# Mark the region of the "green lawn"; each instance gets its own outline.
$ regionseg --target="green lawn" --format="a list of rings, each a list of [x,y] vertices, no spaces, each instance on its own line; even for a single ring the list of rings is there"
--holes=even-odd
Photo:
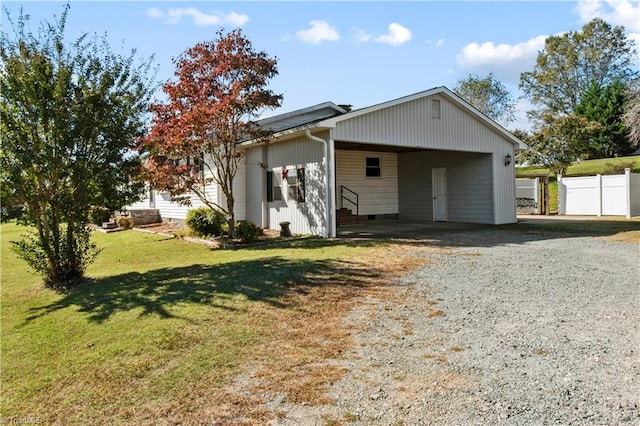
[[[632,173],[640,173],[640,156],[633,156],[631,157],[625,157],[605,159],[587,160],[574,163],[567,170],[566,176],[580,176],[600,174],[617,174],[609,172],[612,165],[625,166],[630,166]],[[542,166],[528,166],[524,167],[516,167],[516,175],[549,173],[551,175],[550,170]]]
[[[177,239],[132,231],[94,235],[102,252],[87,273],[93,280],[68,294],[57,294],[41,287],[39,277],[27,272],[26,266],[10,249],[10,244],[24,229],[12,224],[1,224],[2,310],[1,348],[2,352],[2,419],[35,417],[47,424],[155,424],[177,420],[190,424],[221,421],[239,411],[257,421],[265,413],[251,412],[256,404],[230,391],[231,379],[245,366],[254,366],[275,386],[286,381],[296,399],[313,398],[310,369],[300,372],[300,366],[338,354],[349,338],[336,328],[351,301],[374,281],[383,281],[383,274],[371,265],[371,257],[397,259],[392,247],[370,243],[358,245],[317,240],[309,240],[264,248],[233,250],[213,250]],[[331,372],[325,368],[320,372],[329,378]],[[321,387],[321,374],[314,384]]]

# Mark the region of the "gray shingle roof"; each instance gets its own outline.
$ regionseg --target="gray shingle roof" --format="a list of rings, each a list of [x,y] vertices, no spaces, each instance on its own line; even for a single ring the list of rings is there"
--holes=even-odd
[[[344,114],[346,110],[331,102],[326,102],[320,104],[263,119],[257,121],[258,125],[263,128],[270,129],[275,133],[305,125],[311,124],[317,122]]]

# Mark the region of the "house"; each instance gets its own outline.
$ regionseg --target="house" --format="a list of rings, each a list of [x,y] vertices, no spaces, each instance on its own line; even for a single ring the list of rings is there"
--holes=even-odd
[[[488,224],[514,223],[516,219],[514,152],[525,147],[521,141],[445,87],[439,87],[350,112],[330,102],[261,120],[259,124],[275,131],[273,139],[267,144],[242,143],[241,147],[246,150],[245,162],[237,174],[234,186],[237,219],[251,221],[265,228],[279,229],[279,222],[288,221],[293,233],[335,236],[338,210],[367,219],[392,218],[416,221],[443,221]],[[188,208],[171,202],[167,195],[153,190],[149,199],[130,208],[150,206],[159,209],[163,218],[184,219]],[[193,208],[201,204],[194,196]]]

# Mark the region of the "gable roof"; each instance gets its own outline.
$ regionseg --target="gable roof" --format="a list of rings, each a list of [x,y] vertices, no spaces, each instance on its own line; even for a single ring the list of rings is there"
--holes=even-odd
[[[526,145],[503,127],[488,117],[456,94],[444,86],[441,86],[385,102],[356,110],[317,122],[318,127],[332,128],[336,127],[336,123],[348,120],[363,115],[419,99],[435,95],[440,95],[447,98],[459,107],[474,116],[518,147],[520,149],[527,149]]]
[[[315,105],[259,120],[256,123],[262,128],[269,129],[275,133],[315,123],[338,116],[347,112],[346,110],[337,105],[332,102],[325,102]]]

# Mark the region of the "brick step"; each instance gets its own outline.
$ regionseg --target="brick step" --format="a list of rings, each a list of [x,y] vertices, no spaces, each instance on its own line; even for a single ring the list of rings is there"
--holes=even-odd
[[[341,208],[336,211],[336,222],[338,226],[350,225],[359,224],[359,218],[353,214],[351,210],[345,208]]]
[[[117,223],[114,221],[110,221],[108,222],[103,222],[102,224],[102,228],[105,229],[114,229],[118,227]]]

